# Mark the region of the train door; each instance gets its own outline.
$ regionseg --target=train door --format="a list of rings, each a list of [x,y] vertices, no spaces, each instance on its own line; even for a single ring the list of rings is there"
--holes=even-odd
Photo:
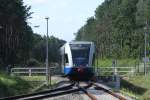
[[[60,50],[60,61],[61,69],[61,73],[65,74],[64,73],[65,63],[65,52],[64,45]]]
[[[65,54],[65,58],[64,56],[65,60],[64,63],[65,66],[69,66],[69,63],[68,54]]]

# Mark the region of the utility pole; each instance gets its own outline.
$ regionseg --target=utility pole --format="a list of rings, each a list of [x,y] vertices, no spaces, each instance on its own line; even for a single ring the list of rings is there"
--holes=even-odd
[[[0,29],[4,29],[3,28],[0,24]]]
[[[147,21],[146,22],[146,26],[144,28],[144,32],[145,30],[144,35],[144,40],[145,44],[144,57],[144,74],[146,77],[146,65],[149,60],[149,58],[147,56],[147,30],[149,29]]]
[[[146,60],[147,54],[146,50],[147,46],[146,47],[147,43],[147,34],[145,30],[144,34],[145,44],[144,57],[144,74],[146,77]]]
[[[47,32],[46,45],[46,60],[45,58],[46,66],[46,81],[48,86],[49,84],[49,72],[48,59],[48,23],[49,17],[44,18],[46,19],[47,25]]]

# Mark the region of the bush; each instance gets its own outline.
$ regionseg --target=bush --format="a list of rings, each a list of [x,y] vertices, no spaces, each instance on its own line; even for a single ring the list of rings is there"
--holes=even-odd
[[[39,61],[33,58],[29,59],[27,62],[27,66],[33,67],[38,66],[40,66],[41,65]]]
[[[1,58],[0,59],[0,70],[1,70],[5,69],[1,66],[3,66],[3,62]]]
[[[28,82],[17,77],[11,76],[9,76],[1,72],[0,73],[0,97],[4,97],[17,95],[29,93],[33,88],[30,84],[29,82],[28,84]]]

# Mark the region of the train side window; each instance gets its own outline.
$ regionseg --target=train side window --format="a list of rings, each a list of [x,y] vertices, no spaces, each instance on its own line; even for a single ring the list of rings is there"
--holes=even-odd
[[[65,63],[69,63],[68,59],[68,55],[66,53],[65,55]]]

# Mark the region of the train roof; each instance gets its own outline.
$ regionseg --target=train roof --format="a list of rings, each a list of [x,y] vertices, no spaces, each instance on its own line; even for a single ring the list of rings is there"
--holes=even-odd
[[[69,42],[65,43],[61,48],[60,46],[60,51],[64,51],[63,50],[68,43],[68,45],[71,44],[95,44],[93,42],[89,41],[70,41],[72,42],[67,43]]]
[[[65,43],[61,48],[60,46],[60,50],[59,50],[61,54],[64,54],[64,51],[66,47],[67,49],[70,44],[89,44],[94,46],[94,43],[90,41],[73,41]]]
[[[89,41],[73,41],[69,42],[69,44],[93,44],[93,42]]]

